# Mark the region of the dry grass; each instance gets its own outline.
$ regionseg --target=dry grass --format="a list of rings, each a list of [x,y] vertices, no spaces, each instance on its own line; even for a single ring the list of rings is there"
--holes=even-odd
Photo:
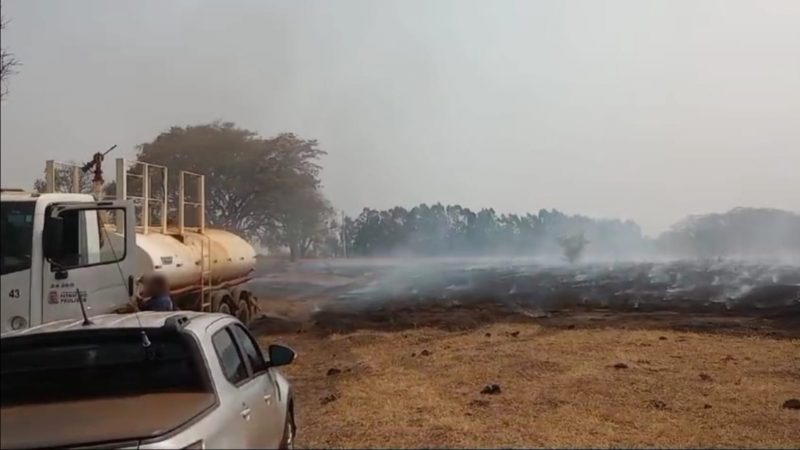
[[[293,346],[301,355],[296,364],[286,370],[296,389],[300,447],[600,447],[800,447],[800,411],[780,408],[785,399],[800,397],[800,340],[644,329],[546,328],[536,324],[495,324],[467,331],[445,331],[431,328],[391,332],[363,331],[322,337],[309,333],[264,337],[265,342],[283,341]],[[483,395],[478,392],[488,383],[498,383],[502,388],[500,395]],[[322,405],[322,397],[334,394],[338,399]],[[329,368],[342,369],[341,374],[326,376]],[[627,368],[612,368],[621,361]],[[419,354],[428,349],[430,356]]]

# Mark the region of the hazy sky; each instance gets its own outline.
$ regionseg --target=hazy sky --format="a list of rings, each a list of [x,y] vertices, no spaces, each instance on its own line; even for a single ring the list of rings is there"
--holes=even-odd
[[[499,212],[522,212],[554,207],[572,213],[635,219],[652,235],[687,214],[726,210],[739,205],[800,209],[800,1],[410,1],[207,1],[173,0],[85,1],[3,0],[3,15],[11,21],[1,40],[24,64],[10,83],[10,95],[2,105],[2,185],[29,187],[42,172],[45,158],[85,160],[94,152],[118,143],[117,156],[134,156],[136,147],[169,127],[225,119],[269,136],[287,130],[318,141],[329,154],[323,161],[324,190],[336,207],[355,214],[364,206],[385,207],[439,201],[473,207],[492,206]]]

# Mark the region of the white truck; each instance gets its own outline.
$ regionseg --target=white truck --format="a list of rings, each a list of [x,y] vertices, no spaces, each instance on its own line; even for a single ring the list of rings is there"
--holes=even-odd
[[[95,156],[95,195],[80,192],[80,182],[67,183],[71,192],[57,192],[57,162],[47,161],[45,194],[5,188],[0,194],[1,267],[0,332],[20,329],[62,319],[81,317],[81,299],[91,316],[120,311],[133,304],[140,291],[142,278],[154,272],[163,273],[170,283],[172,297],[178,309],[233,314],[246,324],[258,310],[257,303],[248,286],[255,264],[255,249],[243,239],[230,232],[205,227],[204,176],[183,171],[179,173],[180,187],[177,195],[168,195],[168,173],[166,167],[117,159],[115,200],[104,201],[96,198],[103,188],[100,166],[103,158]],[[130,194],[129,182],[133,179],[140,192]],[[73,178],[79,177],[81,168],[72,165]],[[177,223],[168,223],[171,216],[177,216]]]

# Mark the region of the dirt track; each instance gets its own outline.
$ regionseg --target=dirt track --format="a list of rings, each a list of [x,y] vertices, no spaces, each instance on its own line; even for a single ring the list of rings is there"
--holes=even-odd
[[[584,307],[545,312],[491,299],[468,302],[406,300],[389,302],[367,309],[338,308],[335,299],[369,280],[330,280],[338,274],[313,273],[292,277],[305,289],[286,289],[284,295],[262,295],[262,307],[273,316],[254,324],[265,344],[278,341],[290,344],[301,354],[297,363],[286,370],[297,390],[300,447],[506,447],[510,446],[789,447],[800,446],[800,411],[781,407],[786,400],[800,397],[800,315],[769,312],[755,314],[615,311]],[[499,394],[480,394],[486,385],[499,384]]]

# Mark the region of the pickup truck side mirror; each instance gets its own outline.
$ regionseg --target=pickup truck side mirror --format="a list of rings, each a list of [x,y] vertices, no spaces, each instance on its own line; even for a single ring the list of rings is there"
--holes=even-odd
[[[268,352],[269,359],[268,366],[273,367],[282,366],[290,364],[294,361],[297,355],[295,351],[288,347],[280,345],[269,345]]]
[[[60,217],[53,217],[51,216],[46,218],[43,233],[43,239],[42,243],[43,247],[43,253],[46,259],[57,262],[60,260],[63,253],[63,219]]]

